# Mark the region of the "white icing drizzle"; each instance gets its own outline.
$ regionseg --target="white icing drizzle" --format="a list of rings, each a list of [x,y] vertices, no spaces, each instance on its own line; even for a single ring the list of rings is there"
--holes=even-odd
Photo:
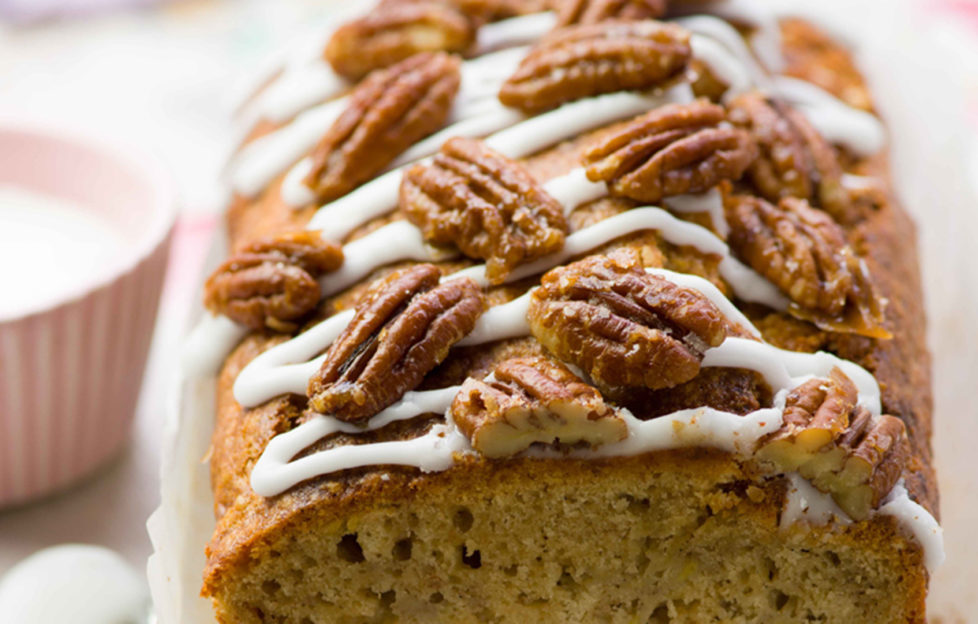
[[[534,42],[554,28],[556,24],[556,15],[552,12],[544,12],[515,17],[484,25],[478,30],[476,44],[477,53],[482,54],[492,50]]]
[[[650,268],[644,269],[649,273],[664,278],[680,287],[695,290],[709,299],[727,319],[739,325],[757,338],[761,339],[761,333],[739,309],[728,299],[722,293],[713,283],[697,275],[680,273],[661,268]]]
[[[360,281],[377,268],[402,260],[439,261],[453,257],[453,252],[437,249],[425,242],[419,229],[407,221],[396,221],[344,246],[344,262],[337,271],[323,275],[319,281],[323,297],[334,294]]]
[[[728,88],[723,97],[725,102],[732,97],[750,90],[754,83],[744,64],[737,61],[730,53],[729,49],[715,39],[711,37],[694,33],[691,38],[691,44],[694,58],[702,62],[718,80],[726,84]]]
[[[825,525],[834,520],[841,524],[850,524],[852,519],[838,506],[829,494],[820,491],[795,471],[784,475],[788,481],[788,487],[780,519],[780,528],[785,529],[801,521],[805,521],[818,525]]]
[[[455,101],[464,103],[474,101],[495,100],[502,84],[515,72],[519,64],[530,50],[530,46],[517,46],[482,55],[466,61],[461,66],[461,80],[460,89]]]
[[[258,96],[255,109],[259,117],[277,123],[282,123],[309,107],[338,95],[350,86],[349,82],[334,72],[332,68],[325,60],[317,59],[307,64],[287,68],[277,80]]]
[[[751,36],[751,44],[754,52],[768,71],[776,73],[784,70],[784,61],[781,51],[782,43],[780,26],[776,15],[770,8],[752,0],[724,0],[712,4],[708,10],[719,17],[751,26],[755,29]]]
[[[671,211],[681,213],[708,212],[713,226],[720,238],[725,239],[729,233],[729,226],[725,218],[722,194],[715,188],[704,193],[679,195],[665,198],[662,200]]]
[[[593,182],[587,178],[585,167],[573,169],[568,173],[550,180],[543,185],[543,189],[563,206],[566,214],[570,214],[577,206],[602,197],[607,194],[607,186],[604,181]]]
[[[886,133],[879,119],[867,112],[851,107],[823,89],[809,82],[786,76],[774,76],[772,80],[772,90],[800,110],[827,141],[842,145],[856,154],[862,156],[869,156],[879,151],[885,145]]]
[[[513,158],[519,158],[535,153],[560,141],[615,121],[628,118],[672,102],[685,102],[691,100],[691,91],[688,83],[679,84],[657,94],[646,94],[634,92],[617,92],[573,101],[546,113],[536,116],[487,138],[486,142],[489,147]]]
[[[506,303],[497,305],[490,308],[478,319],[474,328],[470,333],[456,344],[463,347],[525,336],[530,333],[527,317],[531,294],[535,288],[522,295]]]
[[[214,316],[206,312],[188,335],[182,349],[181,358],[183,368],[189,377],[207,377],[217,374],[228,355],[232,350],[247,334],[249,330],[224,316]]]
[[[310,156],[301,160],[289,170],[282,182],[280,191],[283,201],[288,205],[299,207],[308,205],[315,201],[316,196],[313,190],[304,183],[305,178],[309,175],[313,166],[313,160]]]
[[[902,526],[908,529],[922,547],[924,556],[924,564],[931,576],[936,570],[945,561],[945,555],[943,539],[943,530],[935,518],[922,506],[910,499],[902,478],[886,497],[878,511],[882,515],[892,516]]]
[[[416,467],[425,472],[444,471],[454,463],[454,453],[469,450],[468,440],[450,423],[434,425],[425,435],[409,440],[341,446],[293,460],[297,454],[325,436],[338,432],[355,433],[377,429],[393,421],[410,419],[425,413],[444,413],[460,387],[456,386],[437,390],[406,393],[403,399],[374,416],[365,427],[357,427],[334,418],[320,415],[292,430],[274,437],[269,443],[252,470],[251,485],[254,491],[261,496],[275,496],[296,484],[316,476],[352,468],[379,465],[403,465]]]
[[[437,152],[446,141],[453,137],[482,137],[520,123],[525,117],[520,111],[504,106],[494,100],[486,102],[481,113],[472,117],[457,122],[427,137],[404,152],[392,162],[391,167],[396,168]]]
[[[661,104],[689,96],[689,86],[683,83],[681,88],[674,88],[657,96],[651,96],[628,92],[622,92],[584,99],[566,104],[554,110],[518,123],[487,138],[487,145],[511,158],[519,158],[527,156],[560,141],[597,127],[644,112]],[[387,172],[342,197],[321,207],[308,224],[307,228],[322,230],[325,239],[340,240],[357,227],[394,209],[397,203],[399,188],[404,167]]]
[[[326,319],[292,339],[271,348],[258,355],[241,370],[233,386],[234,397],[243,407],[253,407],[279,395],[290,392],[305,395],[309,379],[321,365],[322,361],[313,358],[328,347],[342,332],[354,317],[354,310],[345,310]]]
[[[701,363],[702,367],[721,367],[744,368],[759,372],[774,391],[791,389],[814,377],[827,377],[833,367],[837,367],[852,379],[859,392],[858,403],[877,416],[881,413],[879,387],[872,375],[859,365],[826,352],[804,353],[787,351],[766,343],[738,337],[727,337],[721,345],[707,350]]]
[[[339,93],[343,89],[317,91],[315,87],[324,81],[301,73],[296,80],[307,79],[301,107],[295,95],[292,100],[296,107],[282,119],[265,116],[276,121],[284,121],[297,113],[295,119],[276,130],[246,145],[232,160],[229,166],[231,187],[244,196],[253,196],[310,150],[347,107],[349,98],[343,97],[328,101],[306,110],[308,106]],[[506,109],[496,101],[496,92],[513,71],[527,48],[517,48],[493,53],[470,61],[463,62],[461,68],[462,81],[450,119],[455,122],[443,131],[434,147],[417,145],[412,148],[415,152],[428,148],[427,152],[414,156],[402,154],[400,162],[407,162],[434,152],[448,136],[477,136],[480,132],[489,133],[517,122],[523,117],[517,112]],[[280,83],[276,81],[262,97],[270,97]],[[292,188],[290,192],[292,197],[305,197]],[[309,200],[296,204],[283,197],[289,205],[305,205]],[[293,91],[301,91],[303,84],[298,81]],[[321,72],[333,72],[326,66]],[[477,120],[482,116],[489,117],[484,120]]]
[[[811,83],[787,76],[769,75],[757,61],[737,31],[725,21],[705,15],[677,18],[676,22],[694,33],[692,44],[694,56],[706,65],[716,76],[731,87],[724,95],[725,101],[754,86],[788,101],[804,114],[826,140],[842,145],[858,155],[867,156],[878,152],[885,143],[885,131],[880,121],[873,115],[850,106],[833,95]],[[726,0],[709,6],[717,14],[725,14],[719,7],[751,6],[739,0]],[[765,11],[755,16],[763,21],[770,19],[776,29],[777,24],[774,15]],[[732,12],[728,12],[732,19],[737,19]],[[730,55],[722,54],[725,49]]]
[[[753,84],[764,84],[768,76],[745,43],[739,32],[724,20],[706,15],[696,15],[677,19],[675,22],[696,35],[714,40],[727,50],[730,56],[727,62],[720,61],[716,67],[710,63],[719,60],[718,56],[712,53],[716,48],[704,47],[697,51],[695,41],[693,45],[694,54],[701,52],[705,55],[697,58],[703,62],[720,78],[732,85],[735,77],[730,75],[729,62],[739,63],[740,67],[737,71],[738,76],[747,74]]]
[[[615,215],[568,235],[560,251],[518,267],[507,276],[507,281],[513,281],[541,273],[625,235],[644,230],[657,230],[663,238],[676,245],[691,245],[704,253],[723,255],[727,254],[727,246],[710,231],[695,224],[680,220],[658,207],[639,207]],[[482,286],[488,286],[489,282],[485,276],[485,265],[476,265],[446,276],[446,280],[464,276],[472,279]]]
[[[319,138],[323,136],[345,109],[348,102],[348,98],[340,98],[325,103],[300,114],[289,124],[280,129],[256,139],[244,146],[240,152],[232,159],[228,169],[231,186],[236,192],[249,197],[257,194],[292,163],[299,159],[314,147]]]

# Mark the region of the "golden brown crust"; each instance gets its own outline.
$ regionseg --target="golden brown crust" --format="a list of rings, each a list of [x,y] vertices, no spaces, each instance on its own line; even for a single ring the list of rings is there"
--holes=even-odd
[[[280,496],[266,499],[252,493],[248,480],[251,468],[270,438],[292,427],[302,414],[296,399],[280,398],[246,411],[233,400],[230,387],[238,371],[252,358],[282,339],[257,333],[245,339],[228,360],[219,380],[218,409],[211,462],[218,526],[209,548],[204,593],[219,594],[226,575],[267,552],[270,542],[313,518],[339,518],[369,508],[421,499],[507,478],[547,480],[554,469],[547,461],[512,460],[504,463],[470,459],[443,473],[423,475],[412,469],[391,468],[355,470],[306,482]],[[906,482],[912,497],[937,516],[938,496],[930,451],[931,401],[929,357],[924,340],[924,320],[913,224],[891,194],[883,194],[857,224],[843,224],[849,244],[865,261],[879,294],[888,301],[882,326],[894,336],[889,340],[823,331],[805,322],[759,307],[744,306],[745,311],[771,343],[800,351],[829,350],[870,370],[880,382],[884,412],[898,417],[905,424],[912,451]],[[858,107],[871,108],[869,96],[847,53],[810,25],[795,19],[782,24],[790,73],[813,81]],[[667,391],[655,405],[712,405],[742,413],[770,403],[769,389],[749,371],[711,372]],[[300,227],[311,217],[311,209],[293,211],[278,200],[278,180],[253,202],[237,197],[228,215],[232,245]],[[726,295],[731,293],[716,271],[716,259],[666,243],[651,231],[622,238],[602,250],[638,255],[645,266],[660,266],[699,274],[713,281]],[[457,349],[430,377],[431,384],[461,383],[468,374],[485,374],[502,359],[540,353],[532,340],[518,340],[477,349]],[[556,176],[575,166],[597,133],[571,140],[523,163],[539,181]],[[605,460],[624,470],[636,463],[676,467],[693,457],[711,465],[713,453],[692,450],[650,454],[639,458]],[[570,218],[571,231],[631,207],[628,200],[608,198],[578,209]],[[866,159],[842,158],[848,173],[875,176],[890,187],[886,155]],[[899,532],[891,520],[877,518],[854,526],[850,539],[890,539]],[[363,290],[363,284],[322,303],[320,316],[351,305]],[[494,304],[523,293],[527,283],[491,289],[486,296]],[[587,474],[601,463],[573,462],[562,464],[560,472]],[[921,617],[926,578],[922,575],[908,603],[918,604],[917,617]],[[429,422],[425,419],[405,429],[385,433],[395,439],[414,435]],[[905,550],[908,569],[921,569],[919,547]],[[625,405],[644,403],[650,391],[613,399]],[[733,472],[746,473],[748,469],[725,456],[717,461]],[[354,232],[354,239],[400,213]],[[380,269],[371,279],[395,268]],[[381,471],[390,475],[389,481],[380,480]]]

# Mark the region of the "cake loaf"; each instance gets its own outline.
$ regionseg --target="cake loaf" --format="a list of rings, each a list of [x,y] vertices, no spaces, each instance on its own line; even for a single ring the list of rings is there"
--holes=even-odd
[[[563,0],[545,3],[498,0],[384,0],[282,66],[241,108],[239,121],[251,130],[227,168],[235,196],[226,215],[231,254],[208,278],[203,298],[211,314],[196,331],[204,359],[222,360],[210,460],[216,524],[201,589],[221,622],[924,622],[928,578],[943,557],[930,439],[932,424],[929,367],[913,226],[894,195],[888,172],[885,131],[851,53],[810,22],[773,13],[749,0]]]

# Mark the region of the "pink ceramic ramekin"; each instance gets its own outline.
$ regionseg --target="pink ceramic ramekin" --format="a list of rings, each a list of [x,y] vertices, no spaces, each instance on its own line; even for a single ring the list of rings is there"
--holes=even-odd
[[[0,120],[0,182],[67,200],[116,227],[125,239],[124,250],[102,273],[76,285],[53,301],[42,302],[14,317],[0,318],[0,505],[18,504],[66,487],[117,454],[128,437],[153,331],[175,213],[175,202],[169,178],[154,161],[132,150],[65,131]],[[30,270],[30,258],[24,258],[24,267],[0,267],[0,277],[4,270]]]

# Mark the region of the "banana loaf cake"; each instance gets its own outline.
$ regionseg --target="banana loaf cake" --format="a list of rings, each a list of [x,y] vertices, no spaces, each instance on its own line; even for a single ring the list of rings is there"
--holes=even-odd
[[[383,0],[285,61],[237,112],[247,136],[229,162],[228,258],[208,277],[203,298],[210,314],[198,331],[221,365],[210,461],[216,522],[201,588],[224,623],[509,622],[924,622],[928,578],[943,556],[930,438],[932,427],[929,366],[913,227],[889,181],[885,130],[851,52],[810,22],[776,13],[751,0]]]

